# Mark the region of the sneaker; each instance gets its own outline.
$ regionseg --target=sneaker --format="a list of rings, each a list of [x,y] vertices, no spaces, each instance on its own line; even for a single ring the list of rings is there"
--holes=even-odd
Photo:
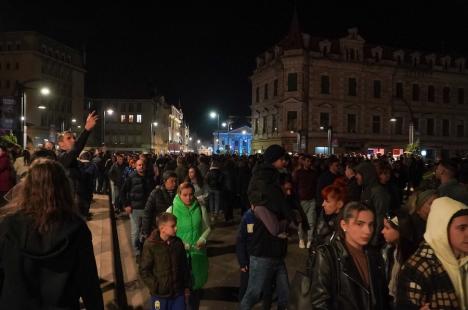
[[[311,241],[308,241],[307,244],[306,248],[307,247],[308,250],[311,246]]]
[[[300,249],[304,249],[305,248],[305,244],[304,240],[299,240],[299,247]]]

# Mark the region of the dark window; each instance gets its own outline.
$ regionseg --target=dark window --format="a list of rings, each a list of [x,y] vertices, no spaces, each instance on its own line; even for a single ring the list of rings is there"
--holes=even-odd
[[[457,133],[457,137],[463,137],[464,135],[464,125],[463,121],[458,121],[457,123],[457,127],[456,129]]]
[[[288,76],[288,91],[297,91],[297,73],[289,73]]]
[[[459,88],[458,91],[458,104],[464,104],[464,88]]]
[[[297,130],[297,111],[288,111],[287,114],[287,130],[293,131]]]
[[[379,134],[381,129],[381,117],[377,115],[374,115],[372,118],[372,133],[377,134]]]
[[[19,64],[17,61],[15,64],[15,69],[18,70],[19,68]]]
[[[255,121],[255,127],[254,134],[256,135],[258,134],[258,130],[259,124],[258,118],[256,118]]]
[[[135,112],[142,112],[142,104],[143,103],[139,102],[137,104],[137,111]]]
[[[356,96],[357,94],[357,82],[355,78],[349,78],[348,81],[348,95],[351,96]]]
[[[273,96],[277,96],[278,94],[278,81],[276,78],[274,81],[274,89]]]
[[[276,115],[273,115],[272,118],[272,130],[273,132],[277,132],[277,124]]]
[[[268,99],[268,84],[265,84],[264,89],[264,98],[265,100]]]
[[[262,133],[265,134],[267,133],[268,124],[268,120],[267,116],[264,116],[263,118],[263,122]]]
[[[255,102],[257,103],[259,102],[260,94],[260,90],[258,86],[256,89],[256,91]]]
[[[450,103],[450,88],[448,87],[444,87],[443,90],[443,103]]]
[[[415,131],[419,131],[419,119],[417,118],[413,118],[413,123],[414,129]]]
[[[399,82],[397,83],[396,84],[396,94],[395,94],[397,98],[403,98],[404,95],[403,90],[403,83]]]
[[[41,126],[45,127],[46,125],[47,127],[47,113],[41,113]]]
[[[328,127],[330,124],[330,122],[329,113],[325,112],[321,112],[323,113],[320,113],[320,126],[324,127]]]
[[[348,114],[347,117],[347,132],[350,133],[356,133],[357,128],[357,124],[356,115],[354,114]]]
[[[374,98],[381,98],[381,81],[379,80],[374,80],[373,87]]]
[[[324,94],[330,94],[330,81],[329,76],[323,75],[321,77],[321,93]]]
[[[432,136],[434,135],[434,119],[427,119],[427,135]]]
[[[450,125],[449,120],[445,119],[443,119],[442,122],[442,135],[446,137],[448,137],[450,134]]]
[[[401,117],[396,117],[395,128],[395,134],[398,135],[402,135],[403,133],[403,118]]]
[[[429,87],[428,85],[428,102],[435,102],[435,90],[434,86],[430,85]]]
[[[412,97],[413,101],[419,101],[420,95],[420,89],[418,84],[413,84],[412,89]]]
[[[133,103],[129,103],[128,106],[128,110],[129,112],[133,112],[134,111],[133,108]]]

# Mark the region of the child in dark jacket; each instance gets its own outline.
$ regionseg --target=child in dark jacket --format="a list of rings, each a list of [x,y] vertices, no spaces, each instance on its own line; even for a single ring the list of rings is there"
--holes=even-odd
[[[182,240],[176,236],[176,227],[177,219],[172,213],[163,213],[157,218],[158,229],[154,230],[144,244],[142,254],[139,270],[142,280],[149,289],[151,297],[151,309],[156,310],[185,310],[190,295],[191,279],[189,265],[184,246]]]

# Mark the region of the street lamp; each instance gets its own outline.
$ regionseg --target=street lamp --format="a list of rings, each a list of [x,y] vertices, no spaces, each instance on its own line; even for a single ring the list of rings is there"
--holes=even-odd
[[[153,126],[156,127],[158,127],[158,122],[153,122],[150,124],[151,138],[151,144],[150,149],[153,149],[154,137]],[[154,149],[155,151],[155,148]]]
[[[228,125],[226,124],[228,123],[224,122],[220,125],[224,128]]]
[[[333,130],[332,126],[328,125],[330,126],[320,126],[320,130],[324,130],[327,129],[327,133],[328,151],[328,155],[332,155],[333,154],[332,145],[332,140]]]
[[[106,118],[106,114],[111,115],[109,116],[113,115],[114,111],[110,108],[106,109],[108,110],[103,110],[103,116],[102,139],[102,143],[105,144],[105,132]]]
[[[32,83],[42,81],[39,79],[33,79],[27,80],[22,82],[16,81],[16,88],[21,101],[21,117],[23,132],[23,149],[27,149],[27,121],[26,117],[27,109],[27,102],[26,89],[37,89],[32,87],[28,87],[27,85]],[[38,92],[43,96],[48,96],[50,93],[50,89],[46,87],[42,87]],[[41,109],[45,109],[45,106],[42,105],[37,108]]]
[[[71,120],[72,123],[76,123],[76,119],[74,118],[72,119]]]
[[[219,117],[219,113],[213,111],[211,112],[210,113],[210,117],[213,119],[217,118],[217,141],[216,139],[217,145],[217,151],[219,154],[219,132],[220,128]]]

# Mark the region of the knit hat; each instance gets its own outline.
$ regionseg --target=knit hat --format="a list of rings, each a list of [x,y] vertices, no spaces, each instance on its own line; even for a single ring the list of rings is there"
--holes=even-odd
[[[426,190],[418,194],[416,200],[416,210],[422,209],[421,208],[428,199],[433,196],[437,196],[437,191],[432,189],[428,190]]]
[[[282,157],[284,157],[286,153],[285,149],[279,145],[274,144],[274,145],[269,146],[265,151],[264,156],[264,161],[267,163],[271,164],[273,163]]]
[[[177,179],[177,175],[174,171],[170,170],[163,172],[163,178],[162,176],[163,182],[165,182],[170,178],[172,177]]]

